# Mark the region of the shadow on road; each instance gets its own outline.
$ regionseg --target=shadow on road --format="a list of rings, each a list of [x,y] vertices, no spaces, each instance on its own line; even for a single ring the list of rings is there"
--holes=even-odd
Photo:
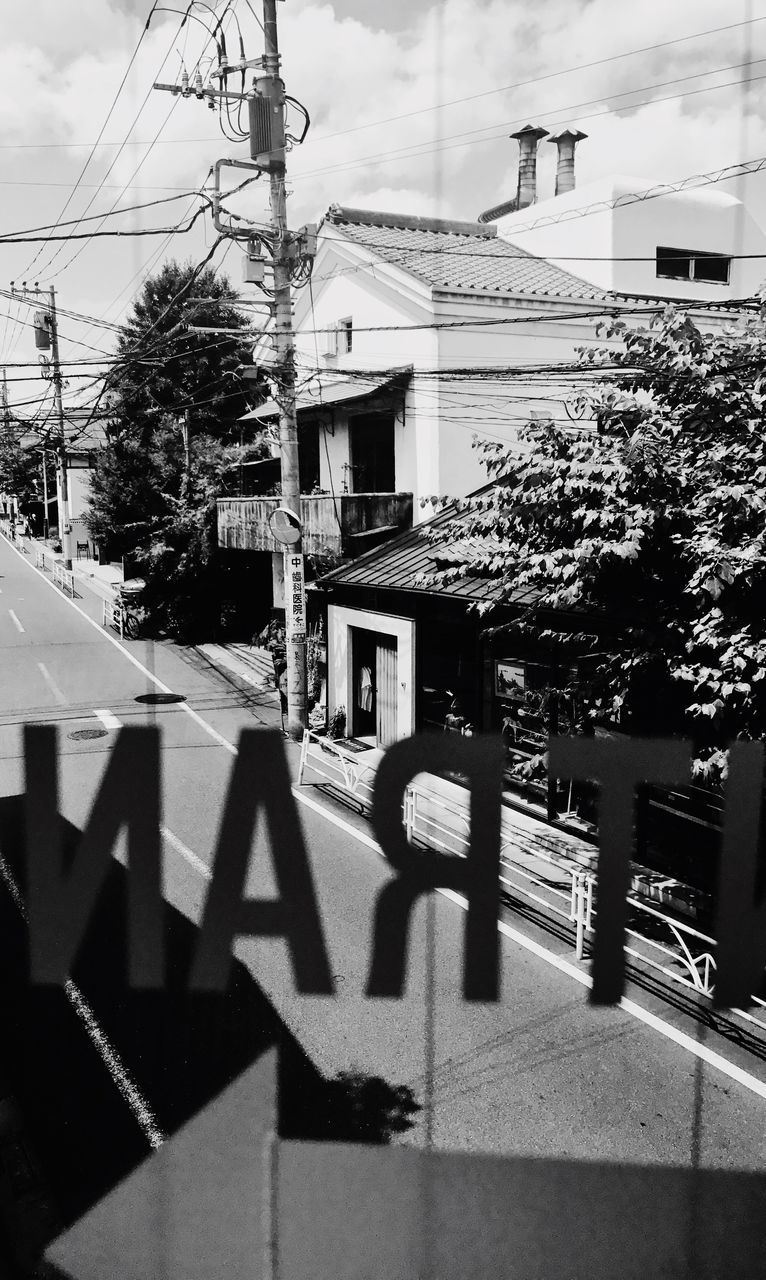
[[[72,976],[97,1021],[101,1049],[63,989],[29,985],[27,933],[22,913],[4,881],[0,880],[0,996],[2,1015],[0,1081],[20,1116],[28,1158],[40,1173],[36,1197],[50,1212],[38,1212],[39,1249],[63,1226],[69,1226],[151,1152],[151,1142],[108,1064],[113,1049],[164,1136],[171,1135],[265,1052],[277,1045],[280,1065],[279,1098],[280,1132],[286,1137],[385,1139],[391,1131],[409,1127],[408,1115],[418,1109],[382,1081],[375,1082],[366,1119],[354,1129],[342,1104],[343,1083],[325,1081],[251,975],[239,962],[233,962],[228,989],[222,994],[188,993],[187,982],[198,929],[176,910],[164,904],[167,982],[163,992],[134,991],[127,986],[125,897],[127,873],[114,859]],[[25,867],[22,796],[0,800],[0,852],[23,896]],[[19,1238],[19,1208],[11,1189],[0,1184],[0,1216],[10,1239]],[[80,832],[63,820],[65,856],[73,853]],[[350,1082],[351,1106],[358,1112],[360,1081]]]

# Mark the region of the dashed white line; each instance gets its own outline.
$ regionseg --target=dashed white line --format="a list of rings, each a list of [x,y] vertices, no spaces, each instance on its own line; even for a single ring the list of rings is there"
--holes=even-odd
[[[25,629],[15,612],[11,609],[7,610],[13,622],[17,629],[20,633],[24,633]]]
[[[673,1042],[762,1098],[766,1098],[766,1085],[722,1056],[695,1042],[692,1038],[630,1000],[623,998],[619,1007],[667,1039]],[[522,947],[583,985],[591,986],[590,976],[499,920],[497,929]],[[156,687],[166,693],[173,692],[142,664],[139,659],[91,618],[73,601],[56,593],[62,599],[123,654]],[[364,845],[380,854],[381,850],[373,839],[337,817],[333,813],[293,788],[293,795],[301,802]],[[208,735],[232,755],[238,755],[238,749],[186,703],[178,703],[178,709],[185,711]],[[466,909],[467,903],[451,890],[441,889],[439,893]],[[199,862],[208,878],[211,870],[183,845],[183,856]],[[170,844],[180,852],[181,842],[164,827],[163,833]],[[52,589],[52,584],[39,569],[25,561]],[[22,558],[17,549],[11,548]]]
[[[44,663],[38,661],[37,665],[49,689],[57,702],[61,705],[67,705],[67,699],[48,670]]]
[[[161,831],[163,838],[203,876],[208,881],[211,877],[211,868],[191,850],[166,826],[162,826]]]
[[[115,730],[121,728],[121,722],[109,709],[94,709],[93,713],[99,720],[105,729],[110,730]]]

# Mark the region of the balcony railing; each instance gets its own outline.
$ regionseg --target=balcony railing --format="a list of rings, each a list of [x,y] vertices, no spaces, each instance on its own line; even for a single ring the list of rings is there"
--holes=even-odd
[[[360,494],[307,495],[301,496],[301,514],[303,530],[303,551],[309,555],[337,555],[353,557],[374,545],[374,533],[382,538],[411,528],[413,499],[411,493],[358,493]],[[217,504],[218,544],[229,549],[275,552],[283,549],[272,537],[268,523],[269,518],[282,501],[277,497],[219,499]]]

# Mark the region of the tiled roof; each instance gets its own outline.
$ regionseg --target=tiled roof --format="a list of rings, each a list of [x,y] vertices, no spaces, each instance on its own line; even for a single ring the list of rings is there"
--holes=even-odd
[[[383,259],[412,273],[438,289],[472,293],[524,294],[603,301],[615,297],[572,274],[497,237],[495,228],[484,225],[379,213],[332,206],[325,218],[346,237]]]
[[[322,586],[337,585],[412,592],[428,596],[446,597],[465,602],[495,601],[507,594],[498,581],[481,576],[467,577],[445,585],[427,586],[420,581],[420,576],[469,558],[474,540],[450,536],[450,523],[456,519],[456,508],[452,503],[428,521],[323,576],[319,581]],[[525,589],[510,597],[515,604],[531,603],[538,595],[530,589]],[[434,544],[425,535],[425,531],[443,526],[444,538]],[[475,549],[480,549],[476,540]]]

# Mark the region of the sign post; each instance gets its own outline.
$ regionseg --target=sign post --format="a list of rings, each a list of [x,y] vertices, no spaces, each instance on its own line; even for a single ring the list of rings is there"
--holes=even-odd
[[[285,555],[285,588],[286,628],[288,640],[305,641],[307,629],[304,566],[303,554],[286,550]]]

